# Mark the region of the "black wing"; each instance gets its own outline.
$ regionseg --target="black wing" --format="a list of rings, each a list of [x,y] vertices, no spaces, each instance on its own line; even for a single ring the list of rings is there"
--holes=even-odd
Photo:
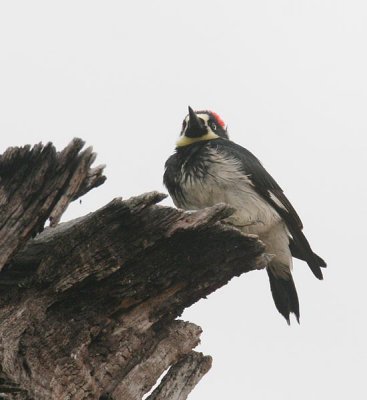
[[[252,182],[256,191],[275,209],[285,222],[291,235],[290,248],[292,255],[307,262],[311,270],[318,279],[322,279],[323,277],[320,267],[326,267],[324,260],[314,253],[302,231],[303,227],[302,221],[289,201],[284,194],[282,189],[252,153],[246,149],[229,140],[218,139],[210,143],[220,151],[224,151],[230,156],[234,156],[241,162],[244,172],[248,175]]]
[[[182,202],[184,201],[184,197],[181,189],[181,185],[177,184],[176,177],[177,173],[180,169],[179,159],[176,153],[169,157],[165,164],[165,170],[163,178],[163,182],[171,196],[176,206],[178,207],[182,206]]]

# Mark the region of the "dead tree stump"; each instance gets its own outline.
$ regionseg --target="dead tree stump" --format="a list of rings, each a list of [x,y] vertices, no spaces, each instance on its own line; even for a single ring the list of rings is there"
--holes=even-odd
[[[163,380],[148,398],[152,400],[174,399],[183,400],[211,366],[211,358],[191,350],[199,343],[200,327],[177,319],[184,309],[224,285],[233,277],[264,266],[262,243],[253,236],[247,236],[220,222],[234,211],[224,204],[190,213],[156,204],[166,196],[156,192],[144,194],[125,201],[114,199],[104,207],[83,217],[64,223],[57,223],[69,203],[104,182],[103,167],[91,168],[95,156],[91,149],[82,150],[84,143],[77,138],[60,153],[50,144],[8,149],[0,158],[0,399],[92,399],[137,400],[150,390],[164,371],[169,369]],[[50,226],[43,230],[46,220],[50,220]]]

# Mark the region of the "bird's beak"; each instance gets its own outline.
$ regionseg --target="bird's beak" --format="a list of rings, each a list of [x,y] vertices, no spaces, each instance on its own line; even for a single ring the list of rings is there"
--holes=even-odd
[[[185,136],[193,138],[201,137],[207,133],[207,130],[204,123],[203,122],[196,114],[190,106],[188,107],[189,115],[188,127],[185,133]]]

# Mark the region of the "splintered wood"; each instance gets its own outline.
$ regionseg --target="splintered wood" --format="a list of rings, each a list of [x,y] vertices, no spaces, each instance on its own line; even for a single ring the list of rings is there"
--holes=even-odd
[[[103,167],[91,168],[95,157],[90,148],[83,150],[84,142],[76,138],[60,153],[51,144],[8,149],[0,158],[0,315],[0,392],[3,399],[89,399],[138,400],[150,391],[164,371],[168,371],[148,400],[184,400],[211,365],[211,358],[192,351],[199,343],[201,330],[197,325],[175,319],[188,307],[227,283],[234,276],[264,267],[262,243],[253,236],[248,236],[220,222],[234,211],[223,204],[192,213],[157,205],[166,196],[156,192],[148,193],[127,200],[115,199],[96,212],[62,224],[58,223],[69,203],[104,182]],[[43,229],[48,218],[52,226]]]

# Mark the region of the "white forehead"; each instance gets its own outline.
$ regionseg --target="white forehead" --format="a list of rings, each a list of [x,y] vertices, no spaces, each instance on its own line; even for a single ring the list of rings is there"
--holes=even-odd
[[[209,122],[210,116],[208,114],[204,113],[197,113],[199,114],[195,114],[200,118],[203,119],[206,124],[207,124],[208,120]],[[188,123],[189,119],[189,115],[187,115],[185,119],[185,122]]]

